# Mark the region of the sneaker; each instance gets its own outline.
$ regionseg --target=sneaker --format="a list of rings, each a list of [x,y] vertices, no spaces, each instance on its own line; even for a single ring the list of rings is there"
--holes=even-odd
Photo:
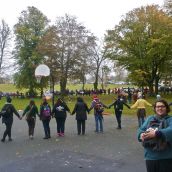
[[[60,133],[60,136],[63,137],[64,137],[64,133]]]
[[[12,137],[11,139],[10,137],[8,141],[13,141]]]
[[[44,137],[43,139],[48,139],[48,137]]]
[[[57,136],[60,137],[62,135],[59,133],[57,133]]]
[[[31,134],[29,137],[32,141],[33,137]]]
[[[5,139],[1,139],[1,142],[5,142]]]

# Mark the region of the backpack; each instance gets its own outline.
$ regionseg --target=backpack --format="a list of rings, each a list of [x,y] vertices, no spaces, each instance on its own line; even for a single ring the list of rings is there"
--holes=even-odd
[[[45,106],[43,106],[43,110],[42,113],[43,117],[50,117],[51,115],[50,107],[47,105]]]
[[[166,141],[164,137],[160,137],[162,138],[154,138],[146,140],[145,139],[142,143],[143,147],[148,148],[150,148],[155,151],[160,151],[164,150],[170,146],[170,143]],[[160,129],[167,128],[168,126],[168,124],[167,119],[171,116],[168,116],[163,119],[160,119],[156,117],[153,117],[153,118],[149,123],[147,127],[147,129],[149,128]]]
[[[11,107],[9,105],[7,106],[3,109],[1,113],[2,117],[7,118],[9,117],[12,112]]]
[[[96,111],[96,112],[101,113],[104,111],[104,108],[101,102],[98,100],[99,101],[95,101],[95,106],[94,107]]]

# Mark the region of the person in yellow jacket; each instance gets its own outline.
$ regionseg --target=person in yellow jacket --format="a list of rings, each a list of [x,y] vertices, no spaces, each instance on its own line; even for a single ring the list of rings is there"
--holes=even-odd
[[[137,112],[138,121],[138,125],[140,128],[143,123],[144,123],[146,115],[146,110],[145,109],[147,104],[147,106],[151,106],[153,105],[149,103],[149,102],[142,98],[141,94],[138,98],[138,99],[130,108],[132,109],[137,108],[138,109]]]

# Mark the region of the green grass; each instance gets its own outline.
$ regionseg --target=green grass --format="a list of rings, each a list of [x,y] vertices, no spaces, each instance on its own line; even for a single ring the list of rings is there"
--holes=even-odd
[[[14,97],[12,102],[16,108],[17,109],[24,109],[29,102],[31,100],[27,98],[24,99],[15,98]],[[115,99],[116,97],[117,96],[112,94],[110,95],[103,95],[99,96],[100,100],[106,105],[110,105]],[[17,90],[14,85],[10,84],[0,84],[0,91],[9,92],[16,92]],[[64,97],[67,104],[71,110],[72,111],[76,102],[76,96]],[[132,115],[136,116],[136,113],[137,109],[128,109],[128,108],[124,106],[123,114],[128,115]],[[92,100],[92,96],[83,96],[84,101],[87,103],[88,107],[90,107]],[[81,87],[81,85],[77,84],[75,85],[68,85],[67,89],[68,88],[71,90],[80,89]],[[147,115],[152,114],[154,113],[152,107],[147,107],[146,109]],[[171,102],[172,100],[172,95],[166,95],[164,96],[165,97],[161,96],[169,102]],[[156,97],[148,97],[145,99],[151,103],[154,103],[156,99],[154,98]],[[36,105],[39,107],[42,101],[40,98],[35,98]],[[0,110],[4,104],[6,100],[4,97],[0,100]],[[109,112],[114,115],[114,111],[113,107],[110,109],[105,109],[105,112]],[[87,84],[86,86],[87,89],[91,88],[92,84]],[[109,85],[108,89],[109,88],[113,88],[118,86],[115,85]],[[59,86],[57,86],[59,85],[55,86],[55,89],[58,90]],[[52,104],[51,100],[49,100],[49,104]],[[55,101],[56,101],[58,97],[55,97]],[[92,110],[91,115],[93,112]],[[19,91],[22,92],[22,90]],[[123,87],[125,87],[124,85]]]
[[[19,110],[23,110],[28,104],[30,100],[31,99],[25,98],[26,99],[13,98],[12,104]],[[116,96],[117,95],[103,95],[99,96],[100,100],[106,105],[109,105],[115,100]],[[65,101],[69,107],[71,111],[72,111],[76,102],[76,96],[71,96],[69,97],[65,97]],[[123,114],[127,115],[136,116],[136,113],[137,109],[128,109],[128,108],[124,106]],[[83,96],[84,101],[87,103],[88,107],[90,107],[92,100],[92,96]],[[147,107],[146,109],[147,115],[153,114],[153,108],[151,107]],[[3,97],[0,101],[0,110],[2,107],[6,101],[7,100]],[[40,98],[35,98],[36,105],[39,107],[42,101]],[[110,112],[108,113],[114,114],[114,110],[112,106],[111,109],[105,109],[105,112]],[[147,101],[151,102],[149,103],[153,103],[155,102],[155,98],[150,97],[152,98],[147,98]],[[169,103],[170,102],[171,96],[166,96],[166,99]],[[48,101],[50,105],[52,104],[51,100],[48,100]],[[57,97],[55,97],[55,102],[57,99]],[[93,111],[90,113],[93,114]],[[129,104],[130,106],[132,105],[130,104]]]
[[[18,90],[20,92],[26,93],[24,92],[28,91],[25,89],[21,89],[15,88],[17,87],[13,84],[0,84],[0,91],[5,92],[16,92]],[[82,84],[68,84],[66,88],[70,90],[77,90],[75,89],[79,90],[82,89]],[[112,88],[110,89],[115,88],[124,87],[128,87],[128,85],[121,85],[110,84],[106,85],[105,89]],[[85,89],[91,89],[93,88],[93,84],[86,84],[85,87]],[[58,91],[60,90],[60,86],[59,85],[55,85],[55,90],[59,90]],[[48,90],[49,88],[50,87],[46,88],[43,90]],[[99,84],[99,88],[101,88],[100,86]],[[129,86],[132,87],[134,86]]]

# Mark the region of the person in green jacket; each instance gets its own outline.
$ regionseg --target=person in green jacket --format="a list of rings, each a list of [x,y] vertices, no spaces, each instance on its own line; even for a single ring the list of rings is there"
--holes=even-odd
[[[36,115],[38,115],[39,117],[38,110],[38,109],[36,105],[35,104],[34,100],[30,100],[30,103],[29,104],[25,109],[23,113],[22,117],[26,116],[26,120],[28,125],[28,130],[29,138],[32,139],[33,139],[34,134],[34,130],[36,121]]]
[[[145,158],[146,162],[147,172],[172,172],[172,116],[168,115],[169,111],[170,113],[170,108],[168,104],[165,100],[157,100],[155,103],[154,108],[155,114],[148,117],[141,127],[138,130],[138,140],[143,143],[141,144],[144,146]]]

